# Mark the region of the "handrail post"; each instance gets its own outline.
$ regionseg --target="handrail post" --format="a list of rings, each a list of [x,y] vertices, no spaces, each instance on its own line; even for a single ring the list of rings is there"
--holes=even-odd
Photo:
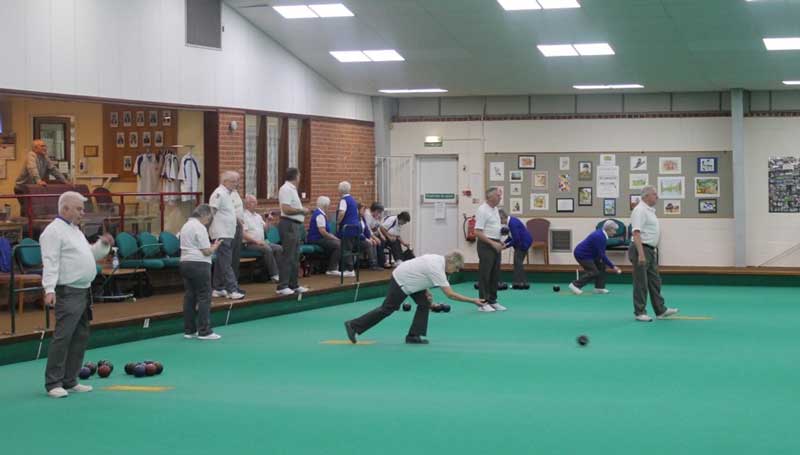
[[[31,199],[32,198],[23,198],[26,202],[26,210],[28,219],[28,223],[29,237],[33,239],[33,215]]]
[[[125,232],[125,211],[124,194],[120,194],[120,232]]]
[[[160,194],[159,192],[159,198],[160,220],[160,230],[164,232],[164,212],[165,208],[164,201],[164,196],[162,191]]]

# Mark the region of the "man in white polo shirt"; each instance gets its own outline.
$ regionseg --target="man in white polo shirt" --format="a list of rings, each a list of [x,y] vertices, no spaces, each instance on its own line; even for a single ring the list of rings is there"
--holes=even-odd
[[[244,223],[243,239],[247,249],[256,250],[262,253],[262,262],[267,275],[273,282],[279,282],[279,275],[276,257],[280,257],[283,250],[281,246],[276,244],[271,243],[266,239],[265,232],[267,225],[261,215],[256,213],[257,205],[257,198],[251,194],[247,194],[244,201],[245,208],[243,212]]]
[[[665,306],[663,297],[661,295],[661,280],[658,269],[658,248],[660,237],[660,226],[656,214],[655,207],[658,197],[656,189],[650,185],[642,189],[640,202],[631,213],[631,225],[633,241],[629,247],[628,256],[633,268],[633,293],[635,320],[642,322],[651,322],[652,318],[646,312],[647,295],[649,290],[651,304],[658,319],[662,319],[678,313],[678,309],[669,308]]]
[[[280,279],[276,292],[281,295],[291,295],[297,292],[305,292],[309,290],[299,285],[298,280],[298,275],[301,239],[304,227],[304,218],[310,211],[303,207],[297,189],[300,179],[300,171],[296,168],[288,168],[286,172],[286,180],[279,190],[279,202],[281,213],[280,221],[278,227],[283,254],[279,263]]]
[[[428,289],[434,287],[439,287],[449,299],[471,303],[479,306],[486,306],[486,302],[479,299],[471,298],[459,294],[452,290],[447,279],[447,274],[456,272],[463,268],[463,256],[457,252],[452,252],[445,256],[431,254],[418,257],[404,262],[393,271],[385,298],[382,305],[355,319],[345,322],[345,327],[349,339],[353,344],[357,342],[356,336],[365,332],[399,309],[404,300],[410,296],[418,305],[410,328],[405,340],[409,344],[428,344],[428,340],[421,338],[427,335],[428,318],[432,297]]]
[[[209,234],[213,240],[220,240],[220,245],[217,250],[213,267],[212,282],[213,288],[212,297],[226,297],[230,299],[242,299],[245,295],[239,292],[232,261],[234,239],[236,235],[238,221],[232,195],[238,185],[239,173],[232,171],[226,171],[221,174],[220,178],[221,184],[209,197],[209,205],[214,211],[214,217],[209,229]]]
[[[497,206],[500,201],[500,193],[496,187],[490,187],[486,192],[486,201],[477,209],[475,230],[477,238],[477,252],[479,260],[479,296],[490,304],[479,307],[479,311],[487,312],[507,310],[497,302],[497,289],[499,278],[501,253],[505,245],[501,240],[501,220]]]

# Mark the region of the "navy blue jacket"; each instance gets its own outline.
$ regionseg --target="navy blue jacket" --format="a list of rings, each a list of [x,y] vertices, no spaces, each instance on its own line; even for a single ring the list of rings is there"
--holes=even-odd
[[[340,237],[358,237],[361,235],[360,220],[358,209],[358,205],[355,199],[350,194],[343,196],[343,199],[346,203],[346,208],[341,222],[338,226],[337,233]],[[348,229],[344,229],[346,225]]]
[[[527,251],[531,246],[533,240],[525,225],[517,218],[509,216],[508,221],[509,233],[509,237],[506,239],[505,244],[512,247],[517,250]]]
[[[599,257],[609,268],[614,268],[615,266],[606,255],[606,249],[607,237],[601,228],[593,232],[577,245],[574,251],[574,257],[579,261],[596,261]]]
[[[323,237],[319,230],[316,223],[316,219],[317,215],[322,215],[326,220],[326,230],[327,228],[327,217],[324,211],[318,208],[317,207],[312,214],[306,241],[309,243],[312,243],[322,239]]]

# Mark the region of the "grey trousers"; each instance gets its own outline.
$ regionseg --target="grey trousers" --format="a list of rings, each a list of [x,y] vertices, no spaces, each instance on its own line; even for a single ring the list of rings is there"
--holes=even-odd
[[[279,245],[271,243],[265,245],[249,244],[245,247],[250,250],[256,250],[262,252],[262,260],[268,276],[270,278],[279,274],[278,264],[276,257],[280,256],[283,252],[283,248]]]
[[[499,280],[500,264],[500,253],[490,245],[478,239],[477,246],[477,252],[479,260],[479,298],[494,303],[497,301],[497,288]]]
[[[527,284],[527,276],[524,269],[524,262],[527,256],[528,252],[524,250],[514,248],[514,265],[513,280],[513,284]]]
[[[579,279],[573,282],[572,284],[580,289],[590,282],[594,282],[595,289],[601,289],[605,288],[606,265],[599,257],[593,261],[591,260],[578,260],[576,259],[583,269],[583,273],[580,274]]]
[[[628,256],[633,266],[633,289],[634,315],[646,314],[646,310],[647,296],[649,291],[651,304],[656,315],[662,314],[667,310],[661,292],[661,280],[658,269],[658,250],[643,245],[643,249],[646,261],[644,265],[640,265],[638,261],[639,256],[634,244],[631,244],[628,251]]]
[[[213,289],[218,290],[224,290],[230,293],[238,290],[238,283],[232,265],[233,239],[229,238],[223,238],[216,252],[216,259],[213,266]]]
[[[211,277],[211,264],[197,261],[182,261],[180,265],[180,272],[183,279],[185,291],[183,304],[184,324],[184,334],[197,334],[201,336],[209,335],[212,331],[210,323],[211,291],[212,292],[210,281]]]
[[[233,271],[238,285],[240,274],[240,268],[241,252],[243,245],[243,227],[237,222],[236,232],[233,240],[232,249],[232,257],[231,262]]]
[[[285,218],[281,218],[278,227],[283,253],[281,260],[279,261],[280,279],[277,289],[280,290],[288,287],[293,290],[299,287],[298,280],[301,235],[304,228],[303,224]]]
[[[60,387],[67,389],[71,388],[78,384],[77,376],[82,365],[90,334],[91,294],[90,288],[82,289],[65,286],[57,286],[55,291],[56,299],[54,310],[56,319],[53,337],[48,350],[48,356],[45,374],[45,387],[47,391]]]
[[[399,309],[400,306],[408,296],[402,289],[392,276],[390,281],[386,296],[381,306],[374,309],[355,319],[349,321],[356,333],[361,334],[365,332]],[[414,317],[408,333],[409,336],[426,336],[427,332],[428,320],[430,308],[430,303],[427,298],[425,290],[409,295],[418,304]]]
[[[368,260],[369,266],[373,268],[378,267],[377,252],[377,247],[367,240],[361,240],[361,249],[367,252],[368,256]]]
[[[343,259],[342,257],[343,270],[348,271],[354,271],[354,263],[356,247],[358,241],[360,240],[356,237],[344,237],[340,239],[341,243],[341,247],[340,254],[344,255]]]
[[[314,244],[318,245],[324,249],[327,256],[328,254],[328,264],[327,271],[338,271],[341,252],[342,251],[341,242],[339,239],[322,238],[322,239],[315,241]]]

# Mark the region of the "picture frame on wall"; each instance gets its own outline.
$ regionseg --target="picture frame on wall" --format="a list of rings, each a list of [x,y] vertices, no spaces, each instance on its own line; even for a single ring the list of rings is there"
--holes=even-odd
[[[519,155],[518,158],[518,169],[536,169],[536,155]]]
[[[150,131],[144,131],[146,132],[142,132],[142,146],[145,147],[150,147],[152,144],[152,136]]]
[[[600,154],[599,159],[599,165],[602,166],[615,166],[616,164],[616,156],[613,154]]]
[[[83,148],[83,153],[84,157],[98,157],[99,155],[99,147],[96,145],[85,145]]]
[[[131,148],[138,148],[139,146],[139,141],[138,132],[131,132],[129,133],[129,137],[128,146]]]
[[[671,177],[658,177],[658,185],[657,189],[659,198],[664,199],[685,199],[685,178],[682,176],[673,176]]]
[[[154,127],[158,126],[158,119],[159,119],[158,115],[158,111],[149,111],[148,114],[149,125],[150,127]]]
[[[629,206],[631,211],[640,203],[641,199],[641,195],[637,194],[633,194],[629,195]]]
[[[578,191],[578,206],[592,206],[593,196],[593,187],[580,187]]]
[[[716,198],[720,197],[720,181],[719,177],[695,177],[694,182],[695,180],[694,196],[700,198]]]
[[[630,156],[630,172],[640,172],[647,171],[647,156]]]
[[[512,196],[518,196],[522,195],[522,185],[519,183],[511,183],[510,186],[509,194]]]
[[[716,214],[718,209],[718,199],[698,199],[698,212],[701,214]]]
[[[117,112],[110,112],[109,124],[111,128],[117,128],[119,125],[119,113]]]
[[[131,127],[132,125],[132,112],[130,111],[124,111],[123,114],[122,119],[122,123],[124,127]]]
[[[567,193],[571,192],[571,184],[569,174],[559,174],[558,181],[558,191],[563,193]]]
[[[697,174],[716,174],[718,166],[718,157],[698,157],[697,160]]]
[[[675,216],[681,214],[681,205],[682,201],[678,200],[663,200],[664,210],[664,215],[669,216]]]
[[[489,162],[489,180],[499,182],[505,181],[505,162]]]
[[[578,170],[579,170],[578,180],[583,181],[591,181],[593,178],[593,173],[592,162],[588,161],[579,161],[579,166]]]
[[[616,199],[611,198],[603,199],[603,216],[607,217],[616,216]]]
[[[533,188],[548,188],[548,171],[537,171],[533,173]]]
[[[680,157],[659,157],[659,174],[682,174],[682,161]]]
[[[145,125],[145,112],[143,111],[137,111],[136,114],[136,126],[139,127],[144,127]]]
[[[549,193],[532,193],[530,197],[530,210],[540,210],[545,211],[549,210]]]
[[[570,170],[570,157],[566,156],[568,157],[559,157],[559,170],[566,171]]]
[[[124,132],[118,132],[117,131],[115,140],[116,148],[125,148],[125,144],[126,140]]]
[[[644,173],[640,174],[635,174],[631,173],[629,176],[629,188],[632,190],[640,190],[649,185],[649,174]]]
[[[171,126],[172,120],[172,111],[168,110],[164,110],[163,112],[162,110],[162,126]]]
[[[521,215],[523,212],[523,198],[509,198],[509,209],[511,214]]]
[[[156,147],[162,147],[164,144],[164,136],[162,131],[155,131],[153,139],[154,145]]]
[[[570,213],[574,212],[574,198],[556,198],[556,213]]]
[[[131,156],[123,156],[123,171],[132,171],[133,167],[133,160]]]
[[[522,182],[524,177],[524,172],[521,170],[510,170],[509,173],[509,181],[512,182]]]

